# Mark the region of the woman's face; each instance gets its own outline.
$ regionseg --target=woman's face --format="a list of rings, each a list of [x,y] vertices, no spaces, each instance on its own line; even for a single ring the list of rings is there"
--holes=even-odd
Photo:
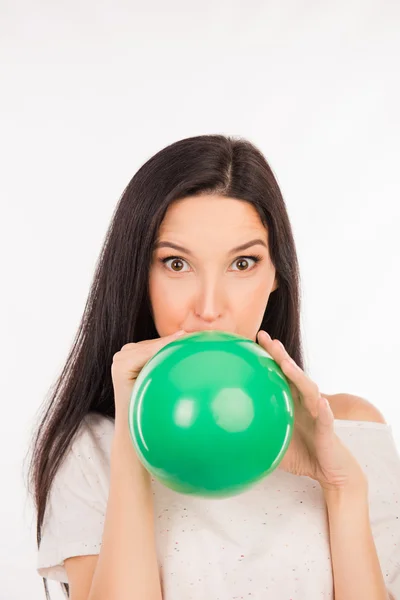
[[[154,321],[158,334],[162,337],[181,329],[191,332],[206,330],[221,330],[235,333],[256,341],[256,335],[259,330],[270,294],[277,287],[276,272],[269,255],[268,246],[268,233],[261,221],[255,208],[245,201],[213,195],[190,197],[177,201],[170,206],[161,225],[155,246],[150,273],[150,298]],[[253,241],[247,248],[238,250],[236,248]],[[261,259],[256,262],[253,255]]]

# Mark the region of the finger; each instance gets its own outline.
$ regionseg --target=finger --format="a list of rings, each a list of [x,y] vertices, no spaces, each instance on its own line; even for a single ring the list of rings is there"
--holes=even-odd
[[[321,396],[319,399],[318,409],[319,411],[318,417],[315,424],[315,434],[324,438],[328,441],[333,433],[334,435],[334,416],[328,400]]]
[[[145,364],[166,345],[188,333],[183,330],[167,336],[150,340],[144,340],[140,342],[127,344],[113,357],[113,363],[124,363],[129,366],[132,361],[132,356],[136,356],[137,351],[141,359],[140,361],[141,365]]]
[[[138,344],[143,345],[149,345],[158,347],[162,347],[168,343],[188,333],[184,330],[180,330],[166,336],[156,338],[149,340],[143,340],[139,342],[133,342],[125,344],[120,350],[129,350],[137,346]]]
[[[294,362],[290,362],[286,359],[284,359],[280,366],[285,375],[293,382],[303,398],[303,404],[314,418],[318,418],[318,406],[320,395],[319,388]]]
[[[315,419],[318,414],[318,402],[320,395],[319,388],[304,372],[289,355],[281,342],[275,338],[273,341],[265,331],[259,331],[258,338],[262,346],[280,366],[284,373],[295,385],[304,399],[304,403],[306,407]]]
[[[289,355],[281,341],[277,339],[272,339],[266,331],[262,330],[258,333],[258,338],[263,347],[271,354],[276,361],[280,363],[284,359],[294,362],[290,355]]]
[[[142,343],[146,348],[147,353],[151,356],[173,341],[174,341],[188,333],[184,330],[180,330],[172,334],[151,340],[148,340]]]

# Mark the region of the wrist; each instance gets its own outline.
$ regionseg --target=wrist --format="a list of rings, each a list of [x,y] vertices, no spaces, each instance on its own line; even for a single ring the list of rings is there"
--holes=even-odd
[[[367,482],[352,486],[345,486],[341,488],[328,488],[330,489],[323,488],[323,493],[328,510],[346,506],[359,507],[359,508],[364,507],[368,508],[368,487]]]
[[[151,478],[149,473],[141,461],[135,448],[131,438],[128,426],[125,422],[116,423],[116,422],[111,450],[111,464],[113,469],[119,471],[126,472],[126,470],[138,477],[149,487]]]
[[[122,409],[116,407],[115,414],[115,432],[119,434],[130,435],[129,428],[129,423],[128,419],[129,415],[128,413],[128,409]]]
[[[120,384],[118,387],[114,387],[114,395],[115,417],[115,421],[121,422],[124,427],[128,422],[129,410],[133,392],[133,388],[135,380],[124,385]]]

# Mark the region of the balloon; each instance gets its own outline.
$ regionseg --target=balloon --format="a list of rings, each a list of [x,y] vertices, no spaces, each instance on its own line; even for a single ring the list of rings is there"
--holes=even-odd
[[[279,366],[261,346],[247,338],[226,332],[213,330],[189,334],[166,345],[145,364],[134,385],[129,406],[129,429],[131,438],[140,460],[149,472],[166,486],[178,492],[206,497],[226,497],[241,493],[270,473],[278,466],[286,451],[293,433],[294,407],[288,380]]]

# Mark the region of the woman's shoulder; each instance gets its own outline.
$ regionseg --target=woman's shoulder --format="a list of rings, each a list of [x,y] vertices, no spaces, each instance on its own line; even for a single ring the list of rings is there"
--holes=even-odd
[[[95,412],[88,412],[83,419],[78,432],[78,435],[84,437],[91,437],[98,440],[112,436],[114,431],[114,419],[105,415]]]
[[[351,394],[340,393],[332,395],[321,394],[329,400],[335,418],[334,423],[335,433],[347,444],[359,460],[372,469],[380,470],[383,462],[391,465],[398,475],[400,465],[398,451],[391,425],[387,423],[381,412],[370,402],[364,398]]]
[[[380,411],[370,402],[363,397],[347,393],[339,393],[331,395],[321,393],[323,397],[327,398],[331,407],[335,420],[346,421],[351,421],[368,422],[386,424],[384,417]]]
[[[114,419],[96,412],[89,412],[83,419],[78,429],[71,446],[71,452],[78,457],[83,453],[89,459],[91,454],[104,455],[104,458],[108,458],[111,451],[111,445],[114,432]]]
[[[112,441],[114,430],[114,419],[95,412],[89,412],[82,420],[59,467],[56,479],[62,482],[84,477],[86,480],[89,476],[103,472],[107,474],[109,470]]]
[[[361,397],[356,395],[340,393],[333,395],[322,394],[329,402],[335,417],[334,426],[335,432],[342,441],[347,445],[371,479],[375,488],[386,489],[395,479],[399,479],[400,471],[400,459],[398,450],[391,425],[387,423],[382,414],[372,403]]]
[[[50,504],[56,506],[63,503],[67,494],[72,490],[73,499],[77,500],[77,494],[89,498],[95,498],[96,503],[106,498],[109,484],[111,451],[114,428],[114,420],[98,413],[89,413],[82,420],[68,448],[64,454],[52,482]]]

